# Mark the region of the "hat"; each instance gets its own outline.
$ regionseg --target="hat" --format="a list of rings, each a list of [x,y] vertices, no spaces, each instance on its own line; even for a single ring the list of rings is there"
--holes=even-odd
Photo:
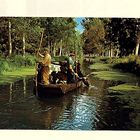
[[[44,49],[45,54],[48,53],[49,53],[49,49],[47,48]]]

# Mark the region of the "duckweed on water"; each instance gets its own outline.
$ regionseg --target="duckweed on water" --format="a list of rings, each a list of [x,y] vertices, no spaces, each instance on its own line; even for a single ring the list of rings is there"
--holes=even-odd
[[[140,87],[128,84],[129,83],[124,83],[126,84],[116,85],[118,86],[109,87],[109,92],[119,92],[124,93],[126,92],[129,93],[127,92],[132,93],[140,93]]]
[[[135,82],[136,82],[136,78],[137,79],[135,75],[128,73],[124,73],[117,71],[99,71],[97,72],[93,72],[94,75],[95,73],[95,77],[96,77],[103,80],[119,81],[126,82],[132,82],[130,83]]]
[[[126,84],[123,84],[112,87],[109,87],[109,92],[116,92],[114,93],[118,92],[120,93],[129,92],[140,93],[140,88],[139,86],[135,86],[134,83],[139,83],[140,80],[138,79],[140,78],[135,75],[130,73],[125,73],[118,70],[112,69],[112,65],[108,64],[100,63],[96,63],[90,66],[91,70],[92,69],[98,70],[97,69],[101,71],[94,71],[91,73],[95,75],[93,76],[96,77],[102,80],[113,81],[120,81],[124,83]]]

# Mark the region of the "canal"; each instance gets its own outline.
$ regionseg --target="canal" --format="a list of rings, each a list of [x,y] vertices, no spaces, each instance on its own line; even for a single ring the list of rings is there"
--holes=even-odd
[[[129,107],[128,102],[126,102],[117,96],[110,96],[108,93],[108,88],[112,82],[110,81],[100,80],[93,75],[89,75],[89,81],[91,85],[90,87],[83,86],[83,87],[65,96],[61,97],[53,98],[49,98],[42,100],[37,98],[33,93],[33,83],[32,78],[24,78],[18,82],[12,83],[5,85],[0,85],[0,129],[21,129],[58,130],[140,130],[140,123],[139,119],[140,110],[135,108]],[[84,73],[87,74],[91,72],[91,70],[87,68],[87,64],[84,64]]]

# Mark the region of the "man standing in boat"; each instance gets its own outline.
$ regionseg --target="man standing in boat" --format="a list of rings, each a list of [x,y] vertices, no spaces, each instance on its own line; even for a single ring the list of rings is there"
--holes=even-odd
[[[74,53],[70,52],[69,57],[67,59],[67,83],[75,83],[76,81],[76,77],[75,79],[76,76],[74,70],[74,62],[72,57],[74,56]]]
[[[49,78],[51,67],[51,57],[49,53],[49,49],[47,48],[45,48],[44,55],[39,52],[39,55],[42,59],[43,60],[39,62],[41,66],[41,73],[40,71],[41,77],[41,83],[46,84],[46,85],[49,84]]]

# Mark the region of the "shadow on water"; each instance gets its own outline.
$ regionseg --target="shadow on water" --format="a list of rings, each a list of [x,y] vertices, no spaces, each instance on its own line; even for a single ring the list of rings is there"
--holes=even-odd
[[[0,129],[35,129],[58,130],[132,130],[137,130],[140,128],[138,124],[135,120],[136,114],[134,109],[129,107],[127,102],[122,100],[118,97],[108,96],[107,89],[110,84],[110,82],[94,78],[94,76],[90,75],[89,80],[91,85],[89,88],[83,87],[65,96],[54,98],[39,99],[33,95],[33,86],[32,79],[28,78],[22,78],[24,79],[14,83],[10,83],[9,85],[4,85],[0,86],[1,90],[0,91]],[[85,75],[91,72],[87,67],[88,63],[84,62],[83,66],[83,70]]]

